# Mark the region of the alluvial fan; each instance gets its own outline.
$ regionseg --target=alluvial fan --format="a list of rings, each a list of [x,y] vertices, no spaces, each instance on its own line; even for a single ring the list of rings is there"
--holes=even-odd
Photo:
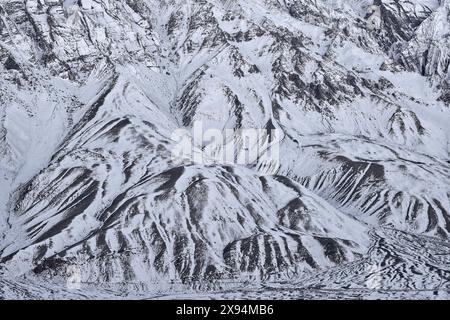
[[[450,298],[450,7],[450,0],[333,0],[0,0],[0,298],[140,298],[163,297],[282,298]],[[194,159],[177,157],[182,141],[193,146]],[[219,160],[230,144],[235,154],[231,162]],[[203,131],[222,138],[198,139],[198,124]],[[247,139],[251,130],[266,133],[255,140]]]

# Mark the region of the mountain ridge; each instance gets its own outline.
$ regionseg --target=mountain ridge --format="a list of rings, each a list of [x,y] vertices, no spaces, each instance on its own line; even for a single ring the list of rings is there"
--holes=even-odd
[[[325,274],[313,283],[305,282],[305,286],[345,291],[351,281],[377,274],[381,279],[376,290],[412,290],[415,283],[390,280],[410,275],[410,269],[426,269],[428,263],[407,246],[403,253],[400,249],[408,237],[433,244],[433,250],[447,250],[450,231],[449,66],[449,1],[426,0],[415,3],[400,0],[352,1],[164,1],[142,0],[110,1],[4,0],[0,2],[0,68],[1,76],[0,151],[0,276],[10,289],[11,279],[34,278],[38,284],[46,277],[54,278],[64,285],[68,267],[76,266],[85,283],[95,283],[102,288],[123,284],[130,295],[134,294],[128,283],[150,289],[156,283],[170,295],[170,282],[179,282],[204,294],[229,281],[252,281],[267,283],[288,282],[295,287],[294,278]],[[217,162],[206,164],[174,160],[173,151],[178,147],[172,133],[184,128],[186,140],[193,141],[195,123],[200,121],[204,129],[232,130],[239,157],[244,155],[242,129],[275,129],[282,133],[274,138],[281,148],[279,160],[266,157],[271,150],[263,141],[251,163],[245,166]],[[448,290],[447,269],[444,262],[437,267],[439,276],[426,281],[419,272],[413,282]],[[390,250],[391,245],[406,269],[382,271],[390,256],[371,255],[376,251]],[[194,145],[203,157],[213,156],[223,148],[216,143]],[[338,276],[346,267],[355,278]],[[360,296],[369,296],[365,290],[358,288]],[[13,289],[7,295],[21,294]]]

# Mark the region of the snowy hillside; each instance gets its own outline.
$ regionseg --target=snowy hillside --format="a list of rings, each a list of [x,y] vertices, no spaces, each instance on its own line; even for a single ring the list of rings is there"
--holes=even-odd
[[[334,297],[339,292],[349,298],[450,297],[450,0],[365,0],[20,0],[0,0],[0,298],[40,298],[51,286],[57,297],[151,297],[155,296],[244,297],[266,297],[275,291],[282,297]],[[182,140],[194,144],[195,160],[173,157]],[[204,131],[224,133],[226,143],[213,139],[200,141],[196,136],[198,123]],[[253,143],[246,143],[245,129],[259,129],[269,133]],[[247,161],[218,161],[219,156],[233,142],[235,158]],[[66,288],[76,272],[77,288]]]

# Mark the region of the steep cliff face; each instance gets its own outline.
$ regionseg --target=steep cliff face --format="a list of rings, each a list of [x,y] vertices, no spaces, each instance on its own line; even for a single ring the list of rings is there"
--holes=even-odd
[[[207,292],[228,286],[240,290],[248,280],[267,282],[288,281],[295,288],[319,287],[338,290],[383,268],[383,278],[378,288],[407,290],[433,287],[446,288],[448,268],[441,260],[434,277],[424,279],[429,261],[418,256],[415,245],[404,246],[410,239],[439,252],[448,248],[450,232],[450,130],[449,41],[450,1],[387,1],[167,0],[80,1],[34,0],[20,1],[0,0],[0,274],[5,296],[18,295],[25,275],[35,280],[25,293],[30,296],[45,289],[40,279],[53,278],[57,287],[65,282],[69,267],[76,266],[84,283],[95,283],[99,290],[115,285],[125,288],[155,288],[167,294],[173,291],[172,283]],[[258,141],[259,152],[246,165],[213,161],[203,164],[175,160],[173,154],[178,145],[173,133],[182,128],[188,141],[194,137],[193,129],[200,120],[204,129],[232,130],[239,157],[245,153],[241,129],[277,129],[280,134]],[[195,144],[197,152],[208,158],[222,148],[217,140]],[[384,268],[394,257],[405,262],[405,268]],[[272,145],[280,145],[280,159],[268,158]],[[415,282],[399,281],[411,272],[417,275]],[[356,295],[366,296],[368,292],[358,287]],[[293,281],[301,278],[305,286]]]
[[[442,92],[440,99],[448,104],[450,71],[449,68],[450,63],[449,46],[450,37],[448,31],[450,27],[450,1],[443,1],[442,5],[434,12],[416,29],[412,38],[406,43],[399,44],[396,50],[396,56],[399,62],[405,66],[409,70],[419,73],[424,76],[430,77]]]

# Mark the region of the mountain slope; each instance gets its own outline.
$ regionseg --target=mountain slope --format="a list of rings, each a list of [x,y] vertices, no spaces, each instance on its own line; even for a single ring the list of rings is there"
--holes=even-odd
[[[366,260],[385,261],[372,253],[380,248],[380,239],[386,239],[405,260],[421,264],[414,249],[399,253],[404,237],[448,247],[450,230],[449,62],[449,1],[331,1],[220,0],[24,1],[1,0],[0,5],[0,142],[0,275],[8,285],[29,276],[38,282],[48,276],[63,284],[69,267],[76,266],[84,283],[94,283],[103,288],[114,285],[135,288],[158,284],[158,289],[170,294],[172,282],[207,292],[228,285],[239,291],[248,279],[269,283],[286,281],[298,288],[295,279],[325,275],[320,282],[349,280],[340,273],[371,273],[360,266]],[[257,150],[245,164],[216,161],[223,148],[221,141],[197,141],[195,127],[199,122],[203,128],[232,132],[226,143],[236,142],[236,158],[245,158],[247,150]],[[390,281],[381,281],[380,287],[408,290],[410,283],[398,280],[409,273],[408,269],[387,269]],[[278,135],[268,135],[254,145],[246,146],[242,129],[278,130]],[[194,159],[173,157],[181,140],[194,144]],[[446,288],[445,270],[432,281]],[[272,157],[275,146],[280,148],[279,158]],[[177,140],[173,134],[181,129],[183,133]]]

